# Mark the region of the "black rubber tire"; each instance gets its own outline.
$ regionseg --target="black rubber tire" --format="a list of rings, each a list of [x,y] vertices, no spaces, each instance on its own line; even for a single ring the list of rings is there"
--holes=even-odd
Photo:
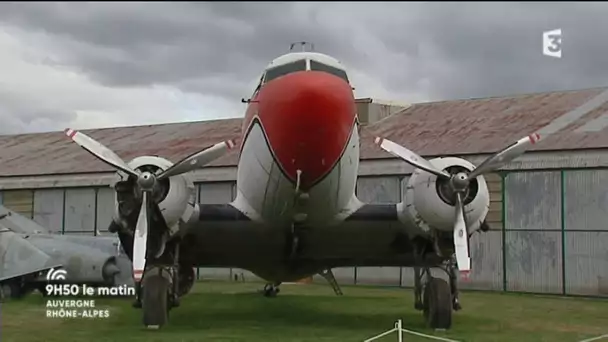
[[[264,287],[263,292],[264,296],[268,298],[272,298],[276,297],[280,290],[278,287],[274,287],[269,284],[266,284]]]
[[[21,286],[18,282],[14,281],[13,282],[9,281],[6,285],[10,288],[10,296],[7,296],[13,299],[19,299],[23,298],[27,293],[28,295],[28,289],[25,288]]]
[[[10,300],[11,296],[12,289],[11,288],[8,284],[0,284],[0,303],[8,302]]]
[[[170,285],[168,280],[159,275],[151,275],[144,278],[142,284],[142,300],[143,322],[144,326],[151,328],[160,328],[168,322],[168,314],[169,308],[168,304],[169,288]]]
[[[423,296],[424,308],[423,312],[427,327],[434,329],[450,329],[452,322],[452,298],[450,288],[448,282],[440,278],[431,278],[430,282],[425,287]]]
[[[273,290],[267,290],[265,291],[264,292],[264,296],[268,298],[273,298],[277,296],[278,292],[279,291]]]
[[[43,284],[38,286],[38,290],[42,295],[44,297],[58,297],[56,296],[52,295],[47,292],[45,284]]]
[[[196,276],[193,267],[183,268],[183,271],[180,270],[179,279],[178,293],[178,297],[182,297],[189,293],[193,286]]]

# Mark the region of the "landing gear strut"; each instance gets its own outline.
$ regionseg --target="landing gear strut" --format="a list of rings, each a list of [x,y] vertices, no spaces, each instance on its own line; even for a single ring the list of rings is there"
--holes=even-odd
[[[342,296],[343,294],[339,285],[333,273],[331,268],[321,271],[320,275],[324,277],[332,287],[332,288],[337,296]]]
[[[414,267],[415,293],[415,309],[422,311],[426,322],[427,326],[433,329],[450,329],[452,322],[452,310],[456,311],[462,309],[458,297],[459,296],[455,262],[451,259],[443,269],[448,274],[449,284],[445,279],[433,277],[429,268]]]
[[[302,171],[301,170],[297,170],[296,186],[294,190],[294,200],[293,204],[294,214],[292,220],[291,230],[288,235],[289,242],[288,243],[289,248],[288,255],[288,260],[293,261],[295,260],[303,247],[302,244],[302,237],[306,232],[308,216],[305,210],[309,200],[309,194],[301,191],[300,187]]]
[[[267,283],[264,287],[262,292],[265,297],[271,297],[269,298],[275,297],[280,291],[279,285],[282,284],[279,282],[275,282],[277,283]]]
[[[449,277],[450,283],[450,289],[452,297],[452,304],[454,311],[458,311],[462,309],[462,307],[459,301],[458,280],[457,271],[457,267],[456,262],[454,257],[448,263],[447,272]]]

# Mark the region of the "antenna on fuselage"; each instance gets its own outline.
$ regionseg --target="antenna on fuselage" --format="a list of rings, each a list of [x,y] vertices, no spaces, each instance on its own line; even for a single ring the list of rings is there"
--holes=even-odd
[[[300,45],[302,50],[300,51],[302,52],[306,52],[306,49],[307,45],[310,49],[309,52],[315,51],[314,50],[314,44],[309,42],[303,41],[299,42],[293,43],[290,45],[290,52],[292,52],[296,46],[296,45]]]

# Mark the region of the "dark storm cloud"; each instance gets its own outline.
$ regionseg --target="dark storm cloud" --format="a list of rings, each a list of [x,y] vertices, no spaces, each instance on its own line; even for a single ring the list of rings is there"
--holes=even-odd
[[[493,3],[479,4],[459,8],[457,3],[445,4],[431,4],[427,7],[429,14],[419,23],[424,28],[417,37],[421,42],[431,42],[433,50],[430,64],[421,59],[417,63],[424,74],[429,75],[433,80],[433,92],[442,98],[476,97],[579,88],[607,85],[608,70],[604,61],[608,54],[608,43],[599,43],[598,32],[608,32],[608,21],[604,20],[608,11],[606,4],[588,4],[556,3],[552,4],[526,3]],[[542,31],[561,28],[563,32],[563,58],[555,59],[542,55]],[[400,87],[400,80],[396,77],[388,80],[390,87]],[[396,41],[400,39],[387,32],[383,36]]]
[[[112,86],[164,84],[175,85],[185,90],[220,96],[235,100],[250,93],[247,87],[272,58],[285,52],[291,41],[313,40],[318,50],[335,56],[352,68],[376,78],[392,92],[402,94],[405,101],[410,92],[422,92],[432,99],[479,97],[608,85],[608,45],[601,34],[608,31],[608,5],[603,3],[341,3],[248,3],[208,2],[192,3],[170,2],[141,3],[108,2],[104,3],[0,3],[0,21],[29,30],[44,31],[50,35],[63,63],[78,68],[98,82]],[[541,31],[562,28],[564,33],[563,59],[555,59],[541,55]]]
[[[42,30],[56,37],[58,46],[66,49],[62,55],[65,63],[76,65],[103,84],[117,86],[145,85],[156,83],[183,85],[199,84],[199,91],[214,93],[216,89],[214,81],[207,87],[204,78],[221,76],[232,87],[228,94],[241,93],[245,85],[258,77],[263,67],[274,57],[286,51],[293,39],[313,38],[322,46],[348,48],[348,42],[334,42],[332,37],[326,35],[322,26],[310,27],[310,21],[299,19],[291,4],[201,3],[170,3],[126,4],[122,3],[47,3],[43,4],[15,3],[0,5],[0,19],[23,28]]]

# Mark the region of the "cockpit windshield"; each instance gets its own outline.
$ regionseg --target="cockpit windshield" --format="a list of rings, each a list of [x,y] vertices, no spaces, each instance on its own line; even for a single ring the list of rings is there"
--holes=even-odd
[[[341,78],[347,82],[349,82],[346,72],[344,70],[337,68],[324,64],[321,63],[314,60],[310,60],[310,70],[313,71],[319,71],[326,72]]]
[[[286,64],[271,68],[266,71],[265,82],[268,82],[279,77],[286,75],[290,73],[301,71],[307,71],[306,60],[302,59]]]

